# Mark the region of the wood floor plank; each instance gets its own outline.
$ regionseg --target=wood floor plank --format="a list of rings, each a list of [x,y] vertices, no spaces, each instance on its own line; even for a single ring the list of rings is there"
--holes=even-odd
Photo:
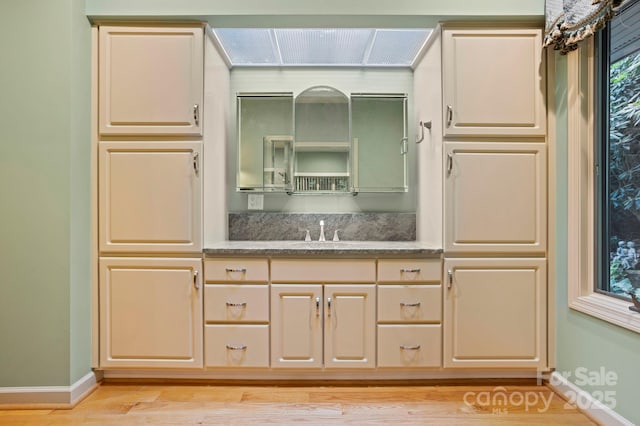
[[[523,385],[435,386],[261,386],[145,384],[107,384],[102,385],[90,396],[71,410],[12,410],[0,411],[0,425],[47,425],[56,426],[79,425],[121,426],[134,425],[388,425],[416,425],[435,424],[458,425],[510,425],[533,424],[556,425],[594,425],[588,418],[544,386]]]

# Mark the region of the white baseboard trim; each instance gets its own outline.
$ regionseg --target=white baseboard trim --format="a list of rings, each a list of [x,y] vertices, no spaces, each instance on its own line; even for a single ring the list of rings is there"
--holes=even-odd
[[[617,425],[624,426],[634,426],[634,424],[595,398],[589,393],[583,390],[568,380],[562,375],[557,372],[553,372],[548,379],[548,385],[557,393],[563,396],[569,402],[573,405],[577,406],[578,410],[582,412],[598,423],[604,425],[613,426]]]
[[[0,409],[41,408],[51,409],[66,408],[71,408],[87,396],[98,386],[99,378],[95,372],[90,372],[74,383],[70,386],[16,387],[0,387]]]

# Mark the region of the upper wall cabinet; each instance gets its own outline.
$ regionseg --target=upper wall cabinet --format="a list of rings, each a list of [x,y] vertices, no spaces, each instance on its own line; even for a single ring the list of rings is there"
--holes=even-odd
[[[546,131],[544,68],[542,64],[542,34],[540,29],[494,29],[472,28],[444,28],[443,33],[443,99],[445,136],[485,135],[490,136],[544,136]]]
[[[202,135],[203,61],[203,27],[153,27],[100,26],[99,32],[99,128],[102,135],[140,135],[144,134],[167,135]]]

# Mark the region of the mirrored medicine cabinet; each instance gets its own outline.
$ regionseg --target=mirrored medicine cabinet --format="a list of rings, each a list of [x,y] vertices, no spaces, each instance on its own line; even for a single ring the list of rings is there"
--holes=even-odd
[[[349,96],[330,86],[314,86],[294,97],[292,93],[238,93],[237,98],[237,125],[238,149],[237,191],[284,192],[290,194],[356,194],[360,192],[407,192],[407,95],[400,94],[353,93]]]

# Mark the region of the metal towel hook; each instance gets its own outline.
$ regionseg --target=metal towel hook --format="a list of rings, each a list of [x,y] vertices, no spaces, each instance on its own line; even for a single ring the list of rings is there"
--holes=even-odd
[[[416,140],[416,143],[421,143],[423,140],[425,136],[424,129],[426,128],[430,130],[432,126],[432,122],[430,121],[425,121],[427,122],[420,121],[419,124],[419,126],[421,130],[421,134],[420,138]]]

